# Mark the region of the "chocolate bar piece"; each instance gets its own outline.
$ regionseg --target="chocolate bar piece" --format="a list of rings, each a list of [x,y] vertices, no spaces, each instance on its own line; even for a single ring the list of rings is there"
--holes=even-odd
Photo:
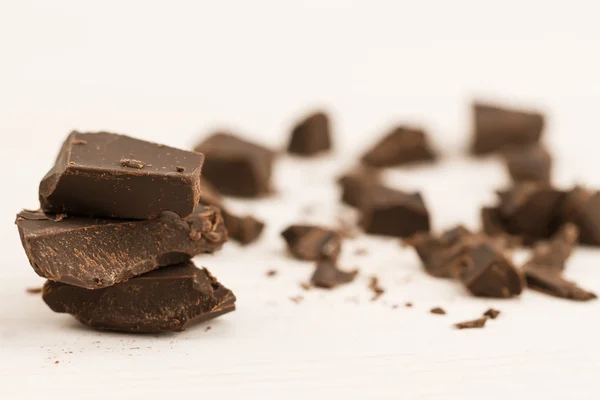
[[[361,206],[361,219],[360,224],[366,233],[406,238],[411,236],[419,232],[428,232],[430,229],[430,220],[429,213],[423,200],[420,193],[407,193],[395,190],[382,186],[378,186],[372,188],[364,197]]]
[[[231,213],[226,210],[222,210],[223,218],[230,238],[238,242],[243,245],[246,245],[255,242],[261,235],[264,229],[265,225],[263,222],[251,216],[240,217]]]
[[[348,272],[340,270],[335,263],[335,261],[330,259],[324,259],[317,262],[316,268],[311,279],[311,284],[316,287],[330,289],[340,285],[352,282],[358,274],[358,270],[353,270]]]
[[[293,128],[288,148],[289,153],[301,156],[310,156],[330,150],[331,146],[331,137],[329,120],[326,114],[322,112],[317,112],[310,115],[304,120],[300,122]]]
[[[581,244],[593,246],[600,246],[600,193],[591,191],[581,187],[577,187],[570,191],[567,195],[564,202],[562,212],[562,220],[566,222],[573,222],[580,230],[579,241]]]
[[[27,256],[36,273],[51,280],[91,289],[110,286],[162,266],[183,262],[201,253],[212,253],[220,249],[228,237],[219,210],[213,207],[197,206],[194,212],[184,220],[173,212],[163,212],[157,218],[150,220],[99,219],[67,216],[59,219],[39,211],[24,211],[18,214],[16,221]]]
[[[224,195],[250,198],[263,196],[271,192],[271,181],[272,166],[275,156],[274,152],[262,146],[247,141],[228,133],[218,133],[211,136],[197,146],[194,151],[202,153],[206,156],[202,174]]]
[[[482,212],[483,225],[485,232],[491,235],[497,235],[502,232],[508,235],[519,236],[524,245],[530,245],[541,239],[548,239],[560,227],[560,211],[566,194],[544,183],[530,182],[522,182],[516,184],[509,190],[498,192],[500,202],[497,208],[485,208]]]
[[[223,286],[205,269],[197,268],[189,262],[160,269],[105,288],[92,290],[57,282],[47,281],[43,290],[43,298],[47,305],[55,312],[71,314],[81,322],[95,329],[123,332],[148,333],[155,333],[173,331],[181,331],[194,324],[206,321],[235,310],[235,296],[231,291]]]
[[[359,207],[365,194],[373,187],[380,185],[379,172],[377,169],[364,167],[359,167],[338,178],[338,182],[342,188],[342,202],[353,207]]]
[[[411,164],[418,162],[431,162],[437,158],[429,143],[427,136],[422,130],[409,127],[397,127],[389,133],[363,155],[362,160],[363,164],[374,167],[388,167]]]
[[[458,226],[445,232],[438,237],[429,233],[421,233],[416,235],[407,241],[408,244],[414,247],[425,268],[426,272],[433,276],[443,278],[456,278],[458,274],[458,262],[465,254],[465,245],[464,240],[474,234],[462,226]]]
[[[332,230],[317,226],[307,225],[292,225],[282,232],[281,234],[287,243],[289,251],[295,257],[301,260],[307,260],[311,261],[323,259],[337,259],[341,251],[341,247],[342,239],[340,234]]]
[[[67,138],[60,151],[54,166],[41,181],[39,188],[39,196],[42,209],[49,213],[99,217],[134,219],[149,219],[155,217],[162,211],[172,211],[183,217],[190,215],[198,203],[200,195],[200,176],[204,158],[202,154],[185,151],[148,142],[121,135],[103,132],[93,133],[72,132]]]
[[[504,152],[507,167],[512,180],[516,182],[527,181],[550,182],[551,175],[552,161],[551,157],[548,151],[540,145],[513,148]]]
[[[593,293],[580,288],[575,283],[565,280],[562,276],[566,262],[576,244],[578,235],[578,230],[574,224],[566,224],[557,233],[550,242],[540,243],[534,248],[533,256],[523,267],[528,287],[541,292],[557,297],[580,301],[594,300],[597,296]]]
[[[461,277],[461,281],[465,286],[473,295],[481,297],[506,298],[520,295],[525,285],[523,274],[514,265],[498,248],[491,243],[483,241],[478,244],[469,246],[466,255],[462,258],[461,263],[462,270]]]
[[[539,142],[541,137],[544,125],[544,118],[542,114],[535,112],[527,112],[499,107],[492,105],[480,103],[476,102],[473,107],[474,117],[474,137],[472,145],[472,153],[476,155],[482,155],[502,150],[509,146],[528,146]]]

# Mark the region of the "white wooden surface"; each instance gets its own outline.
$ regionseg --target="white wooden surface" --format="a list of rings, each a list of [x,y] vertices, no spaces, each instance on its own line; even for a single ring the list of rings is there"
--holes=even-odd
[[[460,157],[469,133],[469,101],[474,97],[487,97],[541,108],[549,114],[548,143],[557,156],[556,180],[561,186],[580,182],[600,188],[598,145],[600,93],[600,33],[595,2],[506,1],[494,5],[482,1],[360,2],[320,0],[291,3],[274,1],[236,2],[101,2],[93,6],[79,1],[0,2],[0,119],[2,196],[0,200],[2,269],[0,284],[0,398],[178,398],[184,394],[224,398],[472,398],[598,398],[600,303],[577,304],[526,291],[520,299],[504,301],[473,299],[457,284],[425,276],[412,250],[400,248],[398,241],[362,236],[346,242],[340,265],[362,270],[357,282],[334,291],[303,291],[297,285],[311,275],[311,265],[287,258],[278,232],[290,222],[335,223],[337,215],[352,218],[352,212],[339,206],[334,179],[369,142],[395,122],[412,121],[426,126],[446,156],[437,167],[390,171],[385,179],[398,188],[423,190],[438,230],[460,222],[476,229],[478,208],[494,200],[493,190],[508,182],[503,169],[495,160],[475,161]],[[226,126],[273,147],[283,146],[293,120],[314,106],[326,106],[334,117],[337,148],[334,156],[308,161],[284,158],[278,162],[275,181],[279,194],[263,202],[230,202],[237,210],[257,213],[269,225],[260,243],[244,248],[230,243],[219,255],[197,259],[238,295],[238,311],[180,334],[135,336],[93,332],[67,316],[52,313],[36,295],[25,294],[25,288],[41,285],[22,252],[13,219],[22,207],[36,208],[37,183],[50,166],[61,141],[70,129],[117,131],[186,148],[215,127]],[[600,250],[578,249],[570,261],[567,274],[586,288],[600,292]],[[491,305],[503,311],[500,318],[479,331],[455,331],[452,323],[477,316]],[[371,303],[366,281],[375,273],[388,291],[380,300]],[[435,305],[448,310],[445,317],[427,313]],[[312,216],[301,212],[305,206],[317,206]],[[306,298],[298,305],[288,299],[297,294]],[[277,269],[278,277],[265,278],[267,269]],[[368,248],[368,255],[355,256],[357,248]],[[415,305],[410,309],[401,306],[409,300]]]

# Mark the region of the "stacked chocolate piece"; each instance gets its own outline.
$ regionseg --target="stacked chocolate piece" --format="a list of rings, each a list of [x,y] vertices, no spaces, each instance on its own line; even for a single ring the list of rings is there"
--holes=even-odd
[[[217,252],[227,239],[227,231],[219,207],[201,204],[201,171],[205,156],[199,153],[185,151],[110,133],[84,133],[72,132],[64,142],[54,166],[42,180],[39,189],[41,210],[20,212],[16,220],[24,249],[35,272],[48,279],[43,289],[43,299],[53,311],[71,314],[85,324],[97,329],[130,332],[152,332],[179,331],[194,323],[205,321],[235,309],[235,295],[221,284],[205,269],[198,268],[189,260],[196,255]]]

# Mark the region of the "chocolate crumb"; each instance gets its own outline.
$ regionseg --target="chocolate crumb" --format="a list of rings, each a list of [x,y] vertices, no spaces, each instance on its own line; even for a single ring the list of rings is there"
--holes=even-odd
[[[375,276],[370,277],[369,289],[373,291],[374,295],[371,299],[371,301],[375,301],[385,293],[385,289],[380,286],[379,283],[379,279]]]
[[[303,296],[299,295],[290,298],[291,301],[297,304],[298,304],[304,300]]]
[[[273,269],[266,271],[266,276],[271,277],[275,276],[277,275],[277,271]]]
[[[446,314],[445,310],[439,307],[435,307],[430,310],[430,313],[440,315],[446,315]]]
[[[405,307],[409,308],[413,307],[413,304],[411,302],[407,302],[406,304],[405,302]]]
[[[29,287],[31,288],[26,288],[26,292],[29,294],[37,294],[42,293],[42,287]]]
[[[179,166],[176,167],[177,172],[180,172],[181,173],[185,171],[185,167]]]
[[[454,326],[458,329],[466,329],[483,328],[485,325],[488,319],[486,316],[473,320],[456,323]]]
[[[301,282],[300,285],[301,288],[307,291],[312,289],[312,285],[308,282]]]
[[[88,142],[85,140],[77,138],[75,138],[72,140],[72,144],[77,145],[86,145]]]
[[[489,308],[483,315],[495,320],[499,315],[501,312],[492,308]]]
[[[57,360],[53,363],[55,364],[59,364],[59,361]]]
[[[121,158],[120,163],[122,166],[131,168],[140,169],[144,168],[145,164],[142,161],[134,159],[126,158]]]
[[[211,326],[207,326],[205,329],[205,333],[206,332],[212,329],[212,327]]]

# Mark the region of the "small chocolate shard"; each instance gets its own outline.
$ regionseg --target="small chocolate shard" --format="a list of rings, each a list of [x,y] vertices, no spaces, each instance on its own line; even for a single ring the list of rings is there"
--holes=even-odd
[[[42,293],[43,288],[41,287],[30,287],[25,289],[28,294],[38,294]]]
[[[420,232],[428,232],[430,229],[430,216],[422,197],[419,193],[407,193],[381,186],[372,188],[365,196],[361,207],[361,217],[360,224],[366,233],[406,238]]]
[[[463,322],[457,323],[454,325],[456,329],[462,330],[463,329],[469,329],[484,328],[485,325],[488,319],[486,316],[484,316],[477,319]]]
[[[368,151],[364,154],[361,160],[366,165],[373,167],[389,167],[410,164],[420,162],[430,162],[436,159],[436,155],[430,145],[426,134],[422,130],[409,127],[405,127],[401,126],[394,129],[384,137]]]
[[[278,270],[271,269],[266,272],[266,276],[268,277],[272,277],[276,276],[278,272],[276,271]]]
[[[483,316],[489,317],[491,319],[495,319],[499,316],[501,312],[498,310],[491,308],[485,312],[484,311]]]
[[[212,253],[220,249],[227,239],[227,235],[221,214],[217,208],[199,205],[191,215],[184,219],[171,212],[163,212],[156,218],[149,220],[102,219],[71,217],[56,222],[52,215],[48,216],[41,211],[24,211],[19,214],[16,222],[26,254],[33,268],[39,275],[51,280],[91,289],[109,286],[163,266],[183,262],[201,253]]]
[[[223,286],[205,269],[196,268],[191,262],[172,266],[138,276],[106,288],[92,290],[57,282],[47,281],[43,290],[43,299],[54,312],[69,313],[81,322],[95,329],[123,332],[148,333],[155,333],[173,331],[181,331],[193,324],[203,322],[235,310],[235,296],[231,291]]]
[[[379,278],[373,275],[370,279],[368,288],[373,292],[373,296],[370,301],[375,301],[385,293],[385,288],[381,287],[379,282]]]
[[[474,235],[463,226],[458,226],[445,232],[439,238],[429,233],[419,233],[405,242],[414,247],[425,268],[426,272],[433,276],[443,278],[456,278],[459,272],[458,267],[460,258],[465,255],[466,250],[464,240]]]
[[[311,284],[316,287],[330,289],[340,285],[352,282],[358,274],[358,270],[353,270],[348,272],[338,269],[337,266],[333,260],[328,260],[324,259],[317,262],[315,270],[311,278]]]
[[[573,222],[579,229],[580,233],[579,240],[581,244],[592,246],[600,246],[600,192],[593,192],[582,187],[576,187],[567,194],[561,212],[561,217],[564,222]]]
[[[229,237],[243,245],[248,245],[258,240],[262,233],[265,226],[265,224],[261,221],[252,216],[248,216],[240,217],[229,212],[230,211],[223,210],[223,219],[228,232]]]
[[[483,226],[487,234],[503,234],[520,237],[524,245],[530,245],[539,240],[550,238],[560,225],[560,211],[565,197],[565,193],[554,188],[547,184],[535,182],[521,182],[516,184],[509,190],[497,192],[501,202],[496,208],[484,208],[482,212]]]
[[[324,112],[317,112],[308,116],[307,118],[300,122],[293,128],[288,148],[289,153],[301,156],[311,156],[331,150],[331,137],[329,120],[327,116]]]
[[[407,302],[406,304],[405,302],[405,307],[410,308],[414,307],[413,306],[413,303],[409,302]]]
[[[435,307],[430,310],[430,313],[438,315],[446,315],[446,311],[443,309],[439,307]]]
[[[466,254],[461,260],[461,266],[462,270],[460,279],[465,286],[473,295],[481,297],[504,298],[508,298],[520,295],[525,285],[525,281],[523,275],[505,255],[496,247],[491,243],[483,241],[483,242],[470,246]]]
[[[195,147],[195,151],[205,154],[206,158],[202,173],[219,191],[225,195],[249,198],[254,198],[269,194],[271,190],[271,179],[272,167],[275,156],[274,152],[262,146],[250,142],[228,133],[216,133]]]
[[[127,158],[121,158],[120,160],[120,164],[125,167],[133,168],[138,169],[143,169],[145,165],[145,163],[139,160]]]
[[[292,225],[281,233],[287,244],[290,252],[294,257],[303,260],[313,261],[323,259],[337,259],[341,251],[342,238],[339,233],[319,226],[307,225]]]
[[[376,168],[358,167],[339,177],[337,181],[342,188],[342,196],[341,201],[346,204],[353,207],[360,207],[363,201],[365,194],[375,186],[381,185],[379,172]]]
[[[513,181],[517,182],[524,181],[550,182],[552,165],[552,159],[549,152],[545,148],[540,145],[512,148],[504,151],[504,156],[509,173]]]
[[[595,294],[579,287],[574,283],[564,279],[562,275],[567,260],[576,244],[577,240],[578,231],[575,225],[571,224],[566,224],[561,229],[552,239],[550,242],[543,242],[538,244],[534,249],[532,258],[523,266],[523,269],[528,287],[535,290],[557,297],[579,301],[586,301],[598,298]]]
[[[72,132],[64,142],[53,167],[42,180],[39,187],[39,196],[42,209],[48,213],[95,217],[134,219],[150,219],[165,211],[172,211],[183,217],[190,215],[199,201],[200,193],[200,177],[204,156],[200,154],[167,147],[159,148],[155,144],[126,136],[103,132],[93,133]],[[139,170],[141,161],[122,157],[131,152],[146,163],[151,163],[156,167]],[[175,165],[186,166],[186,173],[178,174],[173,173]],[[86,141],[88,145],[74,145],[74,141]]]
[[[516,147],[529,146],[539,142],[542,135],[544,124],[544,119],[543,115],[537,112],[527,112],[500,107],[493,105],[477,102],[473,104],[474,122],[474,136],[471,150],[474,155],[482,155],[500,151],[509,146]]]

